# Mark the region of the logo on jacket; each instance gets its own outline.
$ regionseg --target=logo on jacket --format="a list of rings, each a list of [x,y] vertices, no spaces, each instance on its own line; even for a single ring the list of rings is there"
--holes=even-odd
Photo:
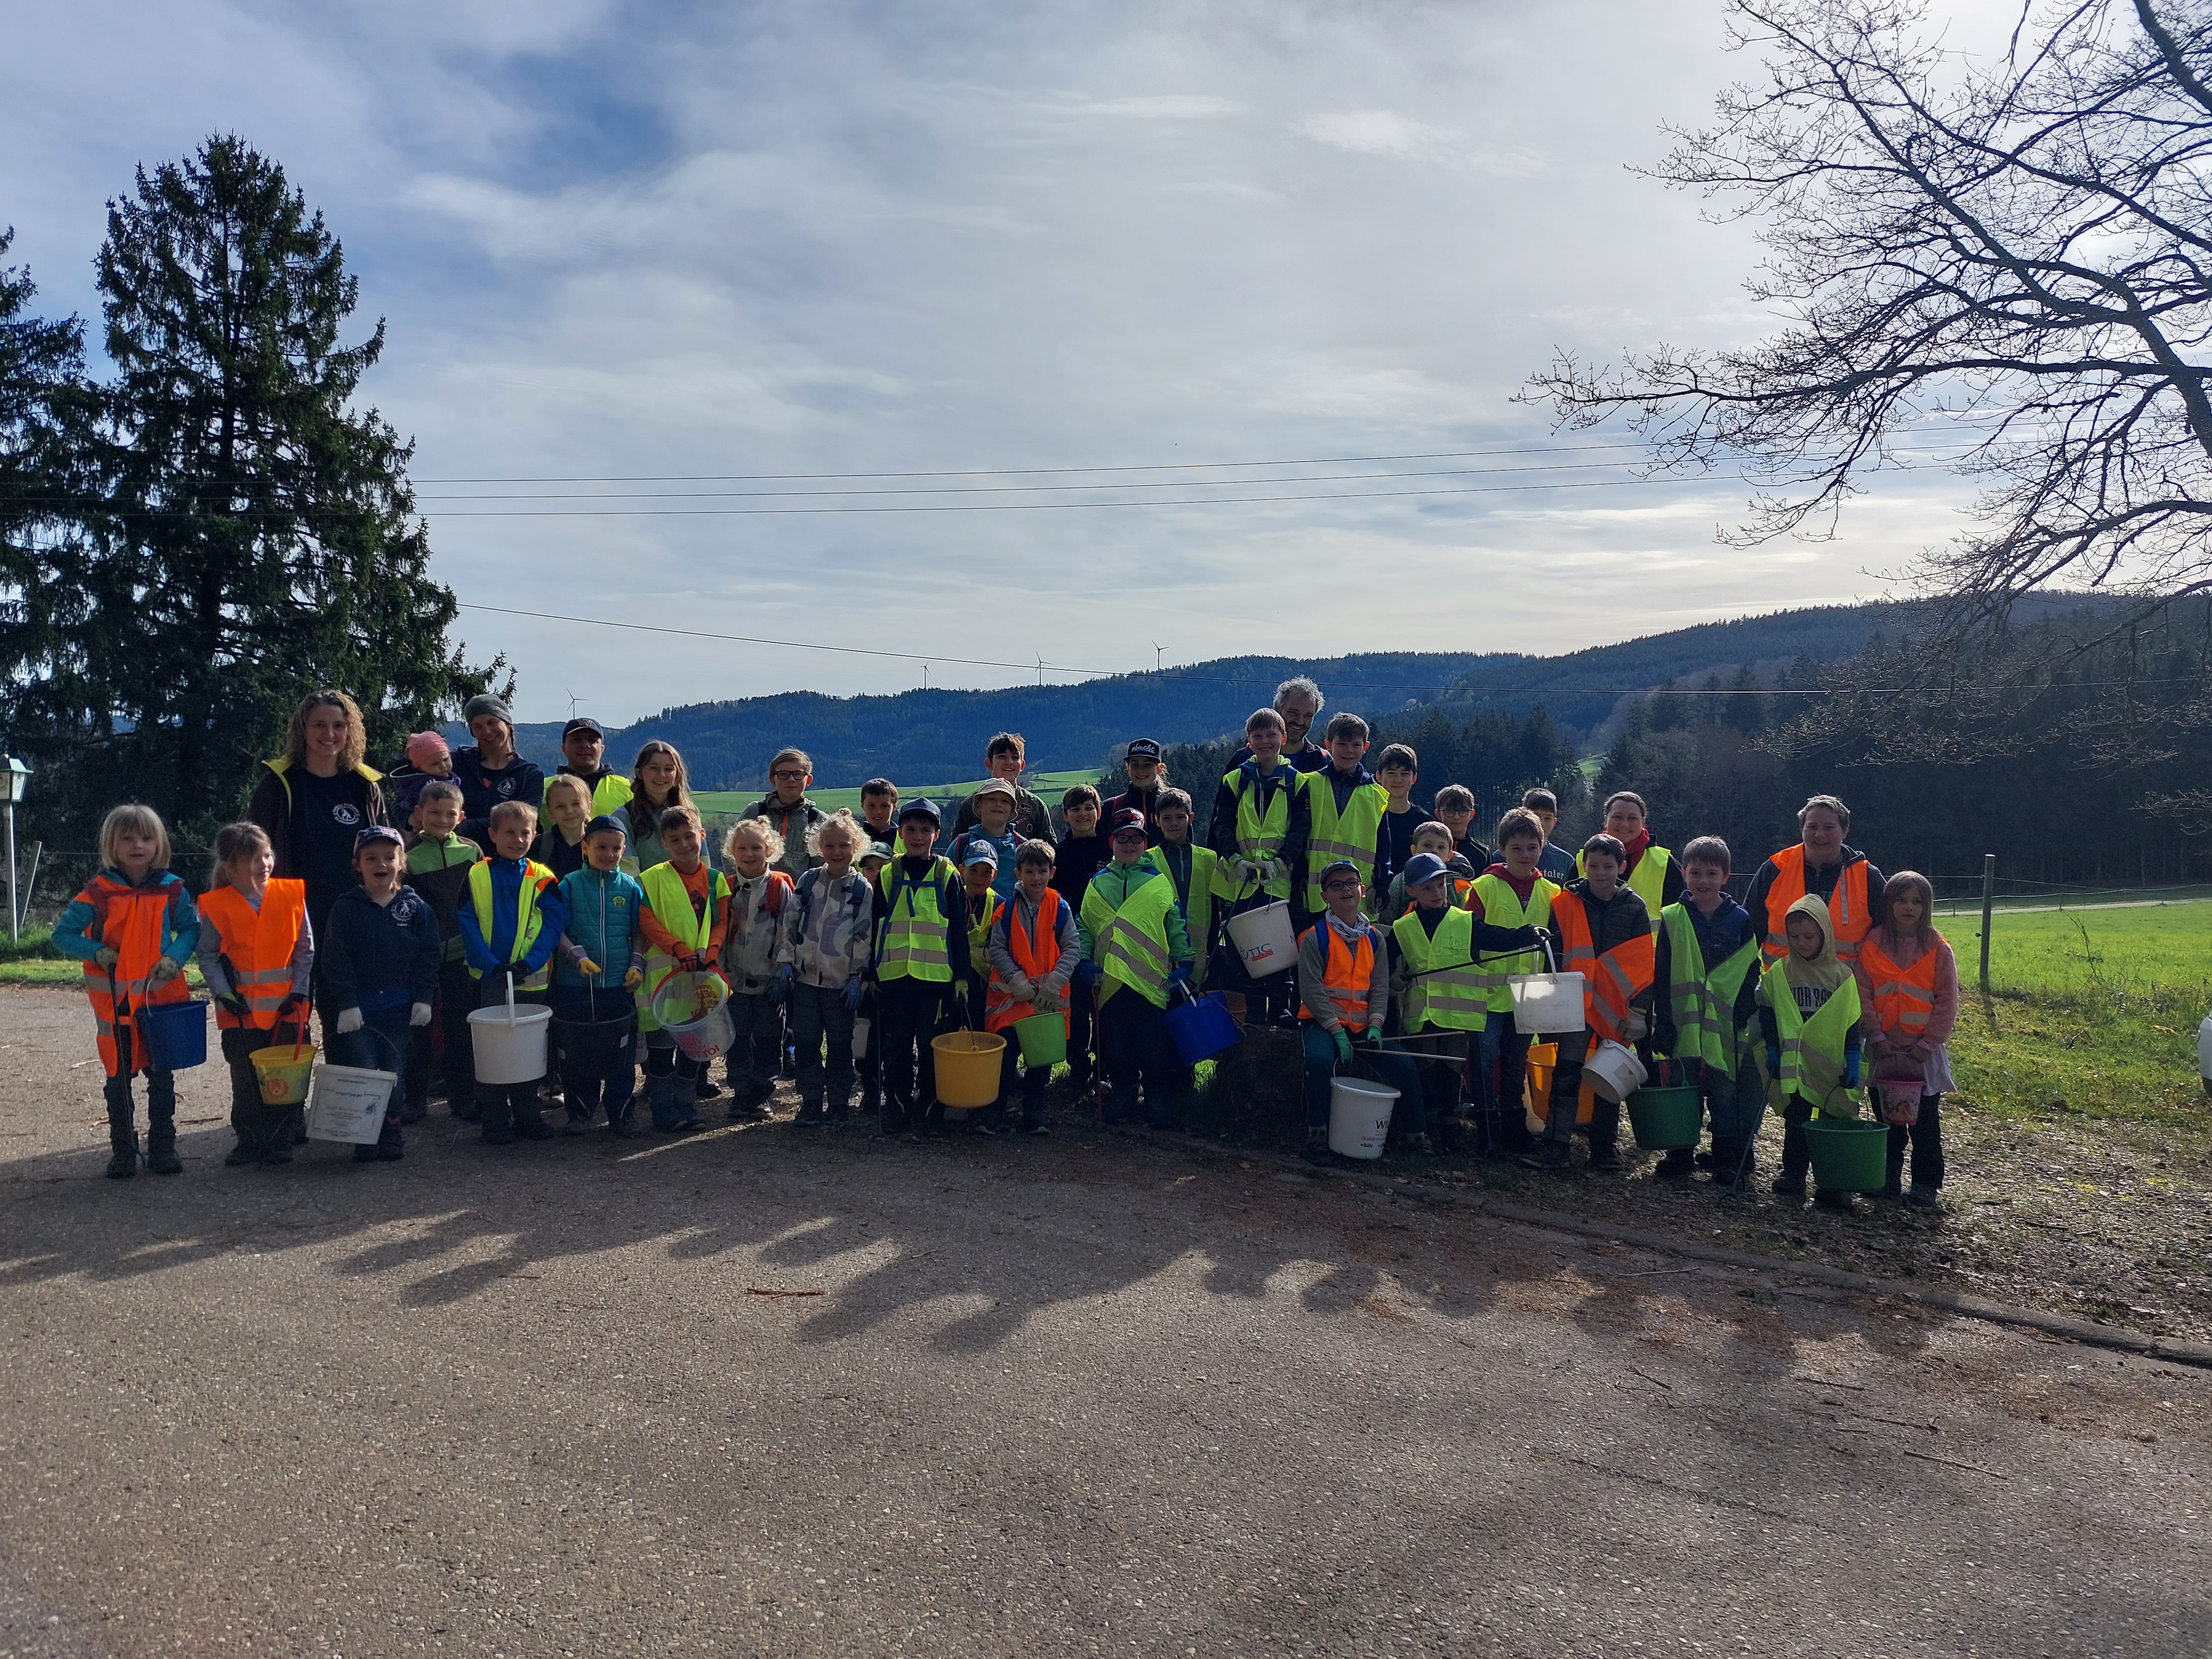
[[[362,822],[362,816],[359,809],[349,804],[341,803],[333,806],[331,814],[334,821],[342,826],[350,828],[358,826]]]
[[[501,778],[495,786],[495,793],[504,798],[512,798],[516,782],[513,778]]]

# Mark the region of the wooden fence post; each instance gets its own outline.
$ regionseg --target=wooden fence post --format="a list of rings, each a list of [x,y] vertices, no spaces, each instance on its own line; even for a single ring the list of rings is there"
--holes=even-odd
[[[1990,937],[1992,924],[1996,854],[1985,854],[1983,872],[1979,977],[1980,989],[1985,995],[1990,993]]]

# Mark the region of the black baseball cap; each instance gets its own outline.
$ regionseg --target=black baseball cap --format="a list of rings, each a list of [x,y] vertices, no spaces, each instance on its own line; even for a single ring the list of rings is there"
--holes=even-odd
[[[920,798],[902,805],[897,815],[896,822],[902,824],[909,817],[924,817],[934,825],[941,825],[942,817],[940,811],[934,802],[926,798]]]
[[[590,717],[574,717],[565,722],[561,734],[563,740],[569,735],[579,731],[587,731],[604,738],[604,732],[599,722]]]
[[[1156,740],[1146,737],[1130,741],[1126,750],[1126,759],[1146,758],[1158,760],[1162,755],[1162,745]]]

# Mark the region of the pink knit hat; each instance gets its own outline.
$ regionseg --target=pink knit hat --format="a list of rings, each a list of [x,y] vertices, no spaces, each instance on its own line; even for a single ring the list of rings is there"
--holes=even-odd
[[[449,747],[445,738],[434,730],[423,732],[410,735],[404,746],[404,752],[408,761],[419,768],[449,753]]]

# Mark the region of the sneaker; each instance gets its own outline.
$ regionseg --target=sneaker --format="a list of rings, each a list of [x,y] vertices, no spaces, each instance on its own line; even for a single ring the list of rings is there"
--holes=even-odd
[[[1022,1125],[1023,1133],[1034,1136],[1043,1136],[1050,1134],[1051,1131],[1048,1123],[1042,1116],[1024,1119]]]
[[[702,1074],[696,1086],[696,1099],[702,1103],[720,1097],[725,1091],[721,1086],[713,1083]]]
[[[227,1166],[238,1167],[258,1164],[261,1159],[261,1150],[241,1137],[224,1160]]]
[[[271,1139],[261,1151],[260,1159],[263,1164],[271,1165],[285,1165],[294,1160],[292,1148],[281,1135]]]
[[[385,1162],[397,1162],[404,1158],[404,1143],[396,1137],[387,1141],[379,1141],[375,1149],[379,1160]]]
[[[580,1136],[588,1133],[592,1127],[592,1119],[570,1115],[566,1118],[562,1127],[562,1133],[571,1136]]]
[[[1838,1189],[1821,1188],[1816,1192],[1814,1200],[1815,1207],[1838,1212],[1849,1212],[1853,1209],[1852,1194]]]
[[[405,1104],[401,1110],[400,1121],[403,1125],[419,1123],[424,1121],[428,1115],[427,1102],[417,1102]]]
[[[1413,1155],[1423,1157],[1432,1157],[1436,1155],[1436,1149],[1431,1136],[1424,1133],[1409,1136],[1407,1144],[1407,1151]]]
[[[606,1131],[614,1136],[626,1138],[633,1136],[638,1132],[634,1120],[629,1114],[625,1113],[608,1121]]]
[[[556,1132],[541,1118],[533,1115],[517,1119],[513,1133],[520,1139],[535,1141],[552,1138]]]
[[[363,1164],[378,1162],[379,1149],[376,1144],[356,1145],[351,1159],[357,1164]]]
[[[818,1104],[802,1103],[793,1119],[794,1125],[811,1127],[820,1124],[826,1121],[826,1114],[823,1108]]]
[[[1916,1183],[1910,1188],[1905,1200],[1911,1206],[1934,1210],[1940,1208],[1940,1190],[1936,1188]]]
[[[1654,1177],[1672,1180],[1688,1180],[1693,1172],[1695,1166],[1691,1156],[1686,1151],[1670,1151],[1664,1155],[1654,1170]]]
[[[851,1115],[849,1106],[842,1103],[830,1106],[826,1109],[826,1121],[831,1123],[842,1123],[848,1121]]]
[[[771,1120],[775,1115],[768,1106],[757,1103],[733,1103],[727,1110],[727,1121],[733,1123],[759,1122]]]
[[[452,1115],[463,1123],[480,1123],[482,1119],[481,1107],[472,1101],[448,1107]]]
[[[1517,1162],[1532,1170],[1555,1172],[1565,1172],[1570,1168],[1570,1149],[1566,1142],[1547,1139],[1540,1144],[1534,1151],[1521,1154]]]
[[[1806,1195],[1807,1185],[1805,1178],[1802,1176],[1794,1176],[1785,1173],[1776,1177],[1771,1185],[1770,1191],[1777,1196],[1801,1200]]]
[[[1618,1171],[1621,1167],[1621,1161],[1614,1145],[1592,1145],[1588,1166],[1594,1170],[1607,1172]]]
[[[972,1133],[981,1136],[990,1137],[996,1137],[1004,1133],[1001,1127],[981,1119],[978,1119],[970,1125]]]

